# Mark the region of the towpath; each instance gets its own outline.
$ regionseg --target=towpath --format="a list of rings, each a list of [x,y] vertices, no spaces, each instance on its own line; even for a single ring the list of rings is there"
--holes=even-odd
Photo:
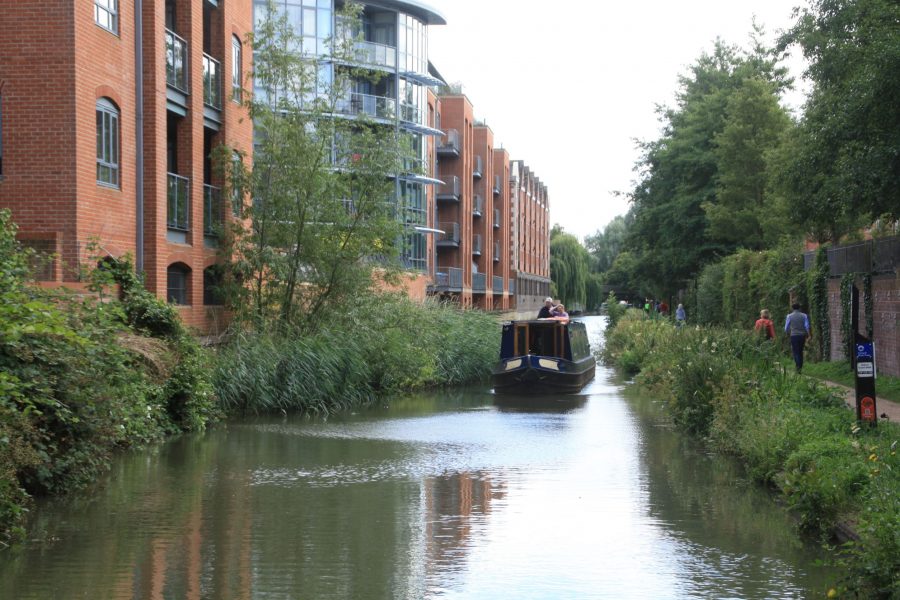
[[[877,385],[876,387],[876,407],[880,418],[886,415],[887,419],[895,423],[900,423],[900,403],[889,400],[882,399],[877,397]],[[824,380],[820,380],[830,387],[840,390],[844,393],[844,399],[849,408],[855,411],[856,407],[855,390],[852,388],[835,382]]]

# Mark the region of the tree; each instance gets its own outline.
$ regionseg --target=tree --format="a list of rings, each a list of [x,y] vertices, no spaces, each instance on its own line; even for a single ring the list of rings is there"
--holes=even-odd
[[[585,239],[585,246],[593,259],[591,267],[592,272],[601,273],[607,271],[611,266],[616,257],[623,249],[626,241],[628,227],[634,216],[629,212],[626,216],[619,215],[607,224],[602,232],[599,231]]]
[[[756,27],[753,48],[750,54],[717,40],[712,54],[703,54],[680,81],[676,108],[659,110],[664,132],[658,140],[641,144],[643,154],[636,168],[640,177],[630,196],[635,217],[633,226],[629,228],[628,247],[637,262],[634,273],[654,296],[670,297],[698,274],[703,266],[731,252],[752,235],[752,231],[738,232],[740,237],[730,236],[728,205],[719,210],[721,193],[725,193],[732,205],[750,206],[760,199],[763,177],[760,172],[764,145],[775,137],[772,133],[784,119],[772,107],[770,97],[776,97],[791,83],[773,55],[757,41],[760,30]],[[773,111],[765,126],[743,122],[759,103]],[[737,153],[743,148],[753,148],[754,164],[743,166]],[[716,230],[711,229],[710,215],[719,222]]]
[[[375,77],[373,73],[340,66],[354,63],[354,23],[358,23],[359,5],[348,4],[335,21],[341,26],[331,42],[330,55],[323,57],[299,52],[302,42],[283,15],[279,18],[272,3],[265,20],[259,22],[250,41],[254,50],[254,95],[245,94],[255,133],[253,167],[232,159],[234,149],[221,150],[220,157],[227,168],[235,201],[252,197],[251,205],[235,207],[242,218],[235,222],[224,248],[233,309],[259,322],[299,328],[314,326],[319,311],[342,302],[372,285],[372,268],[390,266],[402,233],[392,199],[395,184],[389,176],[401,172],[403,143],[393,128],[375,123],[359,110],[351,120],[334,116],[352,110],[352,82]]]
[[[550,252],[550,266],[551,278],[556,287],[557,293],[564,304],[573,307],[577,304],[584,305],[587,298],[586,287],[588,278],[590,257],[587,251],[575,236],[564,232],[560,226],[556,225],[551,229]]]
[[[900,5],[894,0],[812,0],[810,8],[798,11],[796,24],[780,40],[781,49],[798,44],[810,64],[806,76],[815,84],[805,108],[805,113],[781,178],[782,183],[798,197],[795,206],[796,219],[822,238],[835,240],[857,216],[864,215],[869,223],[883,214],[894,220],[900,219],[900,113],[896,104],[900,93],[900,34]],[[823,223],[823,215],[834,215],[833,223]]]
[[[784,134],[792,125],[786,110],[780,105],[772,83],[757,77],[750,77],[730,95],[725,108],[725,120],[722,130],[715,135],[715,153],[717,168],[715,200],[703,204],[709,223],[708,235],[715,240],[738,247],[757,250],[774,243],[787,228],[788,220],[778,204],[769,198],[768,189],[769,170],[767,158],[771,151],[778,146]]]

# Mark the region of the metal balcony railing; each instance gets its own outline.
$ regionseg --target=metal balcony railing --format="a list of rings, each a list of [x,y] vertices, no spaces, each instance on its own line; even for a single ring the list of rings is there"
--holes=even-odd
[[[500,276],[493,276],[493,283],[492,288],[493,294],[498,295],[503,295],[503,278]]]
[[[374,42],[366,41],[357,41],[355,44],[355,58],[358,63],[384,67],[392,69],[396,68],[397,54],[397,49],[394,47]]]
[[[442,176],[441,179],[445,182],[439,186],[436,196],[438,200],[449,200],[458,202],[460,195],[460,178],[454,175]]]
[[[463,274],[461,268],[453,267],[438,266],[436,273],[436,287],[438,291],[462,291]]]
[[[482,238],[481,234],[474,234],[472,242],[472,254],[478,256],[482,255]]]
[[[189,231],[190,227],[190,192],[189,194],[190,183],[189,179],[173,173],[167,173],[167,224],[168,228],[182,231]]]
[[[501,213],[500,209],[494,209],[494,213],[493,226],[496,230],[500,228],[500,221]]]
[[[349,98],[343,98],[338,100],[336,107],[336,111],[341,114],[354,115],[366,114],[371,117],[389,120],[394,118],[396,114],[396,101],[392,98],[359,93],[352,93]]]
[[[473,273],[472,278],[472,291],[478,293],[484,293],[486,290],[486,273]]]
[[[451,156],[458,157],[460,153],[459,131],[455,129],[448,129],[438,143],[436,150],[439,156]]]
[[[481,155],[475,155],[473,162],[473,178],[481,178],[483,174],[483,160]]]
[[[500,175],[494,175],[493,195],[500,195],[502,191],[501,182],[502,179]]]
[[[460,242],[460,232],[459,223],[453,222],[440,222],[437,228],[444,232],[437,235],[437,246],[442,247],[458,247]]]
[[[188,92],[188,46],[186,41],[172,31],[167,29],[165,34],[166,50],[166,81],[168,85],[186,93]]]
[[[848,273],[882,273],[894,271],[900,264],[900,235],[884,238],[873,239],[826,249],[831,277],[841,276]],[[804,268],[809,271],[814,265],[817,251],[815,250],[804,253]]]
[[[472,212],[473,216],[480,217],[483,215],[484,205],[484,201],[481,195],[475,194],[473,197],[473,208]]]
[[[219,61],[204,53],[203,56],[203,90],[204,104],[218,110],[221,110],[222,88],[222,70]]]
[[[204,235],[208,237],[218,237],[221,229],[223,212],[222,208],[221,189],[205,183],[203,187],[204,193],[204,225],[203,227]]]

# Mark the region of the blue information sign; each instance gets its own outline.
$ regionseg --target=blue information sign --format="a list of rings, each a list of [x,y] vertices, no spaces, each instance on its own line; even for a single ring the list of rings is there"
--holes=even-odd
[[[874,359],[873,342],[865,342],[863,343],[856,343],[856,355],[857,359],[863,358]]]

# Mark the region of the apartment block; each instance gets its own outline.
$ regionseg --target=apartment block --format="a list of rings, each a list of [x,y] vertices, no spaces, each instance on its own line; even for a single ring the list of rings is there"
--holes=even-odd
[[[438,99],[436,125],[445,132],[436,145],[437,164],[436,177],[442,181],[435,194],[437,207],[437,263],[432,293],[458,301],[463,305],[489,310],[536,311],[549,291],[549,205],[547,189],[522,161],[510,161],[508,151],[494,147],[494,133],[489,127],[475,120],[473,106],[464,94],[441,94]]]
[[[23,243],[49,259],[37,275],[44,285],[79,287],[79,270],[92,263],[132,255],[150,290],[176,304],[185,322],[206,332],[217,329],[225,317],[214,293],[219,226],[232,203],[223,197],[209,154],[222,142],[252,153],[252,128],[242,103],[242,78],[249,72],[251,56],[244,43],[251,28],[251,0],[178,0],[121,2],[117,0],[45,0],[5,3],[0,16],[0,206],[11,209]]]

